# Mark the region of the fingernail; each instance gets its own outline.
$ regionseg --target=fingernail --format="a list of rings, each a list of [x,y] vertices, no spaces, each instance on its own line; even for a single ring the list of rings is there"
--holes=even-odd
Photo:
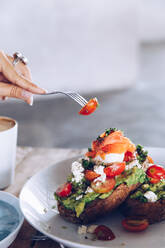
[[[33,104],[33,94],[30,98],[29,105],[32,106]]]
[[[22,93],[23,98],[25,99],[27,103],[31,106],[33,105],[33,94],[27,91],[23,90]]]

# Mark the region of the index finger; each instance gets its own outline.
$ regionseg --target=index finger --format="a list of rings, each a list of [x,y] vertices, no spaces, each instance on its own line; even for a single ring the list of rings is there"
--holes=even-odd
[[[17,72],[12,64],[7,57],[3,51],[0,51],[0,62],[1,60],[0,66],[0,70],[7,79],[12,83],[19,86],[24,89],[33,93],[34,94],[43,94],[47,92],[43,89],[34,84],[30,81],[24,77],[22,76]]]

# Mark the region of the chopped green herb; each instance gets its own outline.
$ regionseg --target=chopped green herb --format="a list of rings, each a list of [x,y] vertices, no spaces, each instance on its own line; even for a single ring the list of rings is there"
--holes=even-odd
[[[118,130],[117,128],[108,128],[110,129],[106,129],[105,132],[105,136],[107,136],[112,133]],[[97,138],[98,141],[101,141],[103,138],[99,136]]]
[[[87,149],[89,150],[87,151],[92,152],[92,149],[90,148]]]
[[[138,155],[137,158],[140,164],[141,163],[142,164],[146,159],[148,155],[148,152],[146,151],[144,151],[143,147],[144,146],[138,145],[137,144],[136,149]]]
[[[73,177],[73,175],[71,173],[67,178],[67,182],[71,182]]]
[[[103,140],[103,138],[99,136],[97,137],[97,141],[99,141]]]
[[[139,190],[138,189],[135,193],[130,196],[131,199],[136,199],[142,202],[147,202],[147,198],[145,197],[144,196],[144,195],[143,191]]]
[[[93,169],[94,165],[94,164],[95,163],[90,160],[82,159],[82,167],[83,165],[84,169],[88,169],[89,170]]]
[[[118,130],[117,128],[108,128],[110,129],[106,129],[105,132],[105,136],[107,136],[112,133]]]
[[[53,207],[52,205],[52,209],[56,209],[58,207],[54,205]]]

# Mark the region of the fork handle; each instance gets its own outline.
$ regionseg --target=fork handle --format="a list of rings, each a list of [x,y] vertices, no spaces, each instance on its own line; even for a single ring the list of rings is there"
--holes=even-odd
[[[63,92],[56,91],[52,91],[54,92],[43,93],[45,94],[38,94],[43,96],[46,95],[50,95],[62,93]]]
[[[67,96],[68,96],[67,93],[59,91],[53,91],[51,92],[46,93],[42,94],[40,94],[38,95],[45,96],[57,94],[63,94]]]

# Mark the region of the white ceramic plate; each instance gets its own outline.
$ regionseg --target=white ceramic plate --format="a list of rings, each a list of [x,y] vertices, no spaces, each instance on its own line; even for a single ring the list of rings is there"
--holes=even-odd
[[[22,211],[25,217],[32,226],[52,239],[67,245],[67,247],[84,248],[95,247],[105,248],[103,247],[116,248],[122,247],[133,248],[145,247],[156,248],[154,247],[161,248],[165,246],[165,221],[151,226],[146,231],[139,233],[131,233],[124,231],[121,225],[122,216],[118,211],[94,223],[98,224],[103,224],[109,226],[116,236],[116,239],[112,241],[93,241],[77,234],[78,225],[67,222],[61,218],[56,210],[51,207],[55,205],[53,194],[59,184],[65,182],[67,176],[70,172],[71,163],[75,158],[63,161],[45,169],[32,177],[25,185],[21,192],[20,199],[20,203]],[[157,163],[165,165],[165,148],[147,148],[150,154]]]

